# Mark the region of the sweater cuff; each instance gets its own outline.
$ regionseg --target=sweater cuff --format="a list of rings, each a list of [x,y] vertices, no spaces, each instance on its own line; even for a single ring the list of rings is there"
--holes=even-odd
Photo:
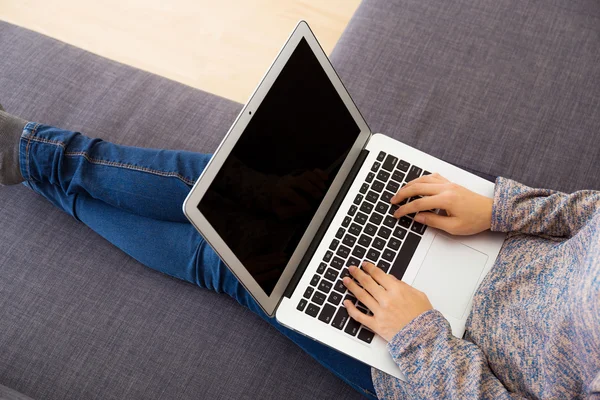
[[[495,183],[491,224],[491,231],[500,232],[507,232],[511,231],[511,225],[510,221],[511,217],[510,213],[511,213],[510,201],[513,196],[512,193],[519,184],[509,179],[498,177]]]
[[[388,351],[402,371],[408,376],[412,369],[417,368],[421,363],[418,356],[421,353],[429,346],[434,344],[435,340],[441,332],[445,334],[450,328],[448,322],[438,310],[432,309],[421,314],[409,323],[388,342],[387,347]]]

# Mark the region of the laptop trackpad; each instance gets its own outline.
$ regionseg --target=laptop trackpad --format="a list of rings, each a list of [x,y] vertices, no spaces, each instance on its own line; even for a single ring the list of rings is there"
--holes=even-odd
[[[488,256],[444,235],[438,234],[434,239],[412,285],[416,288],[426,293],[434,308],[446,315],[452,316],[458,319],[462,319],[468,303],[474,292],[481,274],[488,260]]]

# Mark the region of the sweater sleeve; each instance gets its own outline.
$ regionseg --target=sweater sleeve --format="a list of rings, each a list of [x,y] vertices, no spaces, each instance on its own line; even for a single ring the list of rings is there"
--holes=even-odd
[[[402,329],[387,345],[388,349],[394,360],[406,377],[407,382],[414,397],[424,399],[520,399],[524,397],[509,392],[490,370],[485,356],[479,348],[471,342],[452,336],[450,325],[438,310],[430,310],[420,315]]]
[[[506,232],[519,232],[529,234],[539,234],[558,237],[570,237],[574,235],[591,220],[595,213],[600,211],[600,191],[583,190],[568,194],[546,189],[534,189],[505,178],[499,177],[496,181],[492,214],[491,229],[495,231]]]

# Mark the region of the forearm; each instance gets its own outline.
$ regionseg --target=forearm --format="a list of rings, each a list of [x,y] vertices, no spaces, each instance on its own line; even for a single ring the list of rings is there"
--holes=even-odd
[[[588,190],[578,191],[570,194],[544,189],[534,189],[505,178],[497,178],[496,183],[492,215],[491,228],[494,231],[508,232],[512,231],[530,234],[542,234],[560,237],[570,237],[587,224],[600,209],[600,192]]]
[[[420,315],[397,334],[388,344],[388,349],[398,366],[406,376],[412,391],[420,398],[454,399],[459,398],[478,398],[515,399],[520,397],[509,392],[490,370],[485,355],[475,344],[452,336],[450,326],[440,312],[432,310]]]

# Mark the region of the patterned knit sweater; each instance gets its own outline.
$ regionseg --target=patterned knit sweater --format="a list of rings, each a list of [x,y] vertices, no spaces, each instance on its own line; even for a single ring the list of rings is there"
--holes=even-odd
[[[491,229],[495,231],[510,232],[495,264],[476,292],[465,339],[453,337],[449,324],[438,311],[432,310],[422,314],[402,329],[388,344],[388,349],[408,381],[403,382],[375,369],[371,373],[379,399],[517,399],[528,398],[561,399],[583,398],[600,399],[600,192],[580,191],[569,195],[554,191],[533,189],[504,178],[496,180]]]

